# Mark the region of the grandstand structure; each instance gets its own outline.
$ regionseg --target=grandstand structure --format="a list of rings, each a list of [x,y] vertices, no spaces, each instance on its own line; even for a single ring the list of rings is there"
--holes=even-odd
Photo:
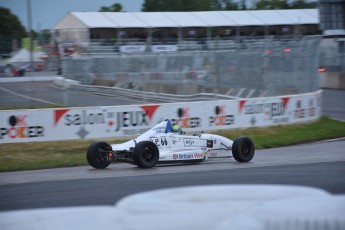
[[[318,89],[317,71],[318,65],[318,46],[321,39],[319,28],[319,13],[317,9],[297,10],[223,11],[199,12],[138,12],[134,13],[124,12],[117,13],[101,12],[70,12],[52,30],[61,51],[71,47],[74,53],[63,58],[61,64],[63,75],[68,78],[80,81],[84,84],[98,84],[155,92],[185,95],[199,93],[219,93],[231,96],[247,98],[309,92]]]
[[[87,45],[93,42],[122,45],[155,44],[172,44],[177,43],[181,44],[185,41],[199,41],[200,43],[218,37],[225,39],[235,39],[239,41],[240,37],[257,36],[265,37],[273,35],[278,36],[314,35],[320,33],[319,28],[319,13],[317,9],[299,9],[295,10],[261,10],[239,11],[218,11],[196,12],[70,12],[55,25],[53,29],[55,37],[59,42],[68,44],[75,43]],[[186,46],[192,45],[187,42]]]

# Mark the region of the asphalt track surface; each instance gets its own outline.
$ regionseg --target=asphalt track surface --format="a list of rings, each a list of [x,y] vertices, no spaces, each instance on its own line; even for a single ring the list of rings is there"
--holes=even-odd
[[[104,170],[96,170],[89,167],[79,167],[0,173],[0,211],[11,210],[51,207],[80,206],[91,205],[112,205],[125,196],[136,193],[150,190],[180,186],[220,184],[281,184],[310,186],[320,188],[334,194],[345,194],[344,174],[345,170],[345,138],[334,141],[255,151],[256,155],[251,163],[238,163],[232,159],[219,159],[198,164],[188,165],[163,165],[151,169],[143,170],[128,164],[113,164]],[[55,97],[60,100],[66,97],[66,91],[48,85],[43,86],[39,83],[21,88],[17,83],[13,86],[6,82],[6,86],[0,83],[0,106],[9,106],[4,104],[9,102],[22,104],[25,99],[20,94],[24,94],[25,88],[30,92],[26,96],[35,98],[35,100],[29,99],[25,103],[39,103],[39,99],[59,104]],[[109,100],[96,96],[81,94],[73,92],[67,92],[67,97],[70,106],[84,106],[132,104],[141,104],[141,102],[128,101],[124,99],[108,98]],[[324,114],[338,119],[345,120],[345,91],[326,90],[324,94]],[[12,92],[10,97],[8,89]]]
[[[59,106],[78,107],[101,106],[107,106],[124,105],[139,104],[150,103],[149,101],[141,100],[134,100],[123,97],[110,97],[90,94],[82,92],[66,90],[53,84],[51,81],[36,81],[34,82],[22,82],[4,83],[0,83],[0,107],[19,107],[24,106],[28,107],[41,106],[52,106],[50,107]]]
[[[163,188],[197,185],[228,184],[281,184],[310,186],[323,189],[334,194],[345,194],[344,176],[345,172],[345,139],[333,142],[295,146],[257,151],[252,163],[238,163],[232,159],[219,159],[202,163],[187,165],[164,165],[149,169],[140,169],[130,164],[113,164],[106,170],[97,170],[87,166],[83,167],[65,168],[20,172],[2,173],[0,180],[0,210],[11,210],[35,208],[98,205],[112,205],[125,196],[135,193]]]
[[[0,84],[0,107],[43,106],[60,106],[62,105],[72,107],[104,106],[128,105],[139,104],[144,104],[151,103],[150,101],[140,100],[134,100],[122,97],[111,97],[96,95],[80,92],[66,90],[56,86],[52,82],[46,81],[43,82],[35,81],[33,82],[1,83]],[[324,89],[323,94],[323,114],[341,120],[345,120],[345,90],[338,90]]]

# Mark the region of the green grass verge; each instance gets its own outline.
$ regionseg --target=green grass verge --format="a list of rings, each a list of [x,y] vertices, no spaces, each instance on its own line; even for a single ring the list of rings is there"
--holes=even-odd
[[[0,172],[11,171],[39,169],[61,167],[80,166],[87,165],[85,153],[90,143],[96,140],[79,140],[77,141],[38,142],[28,143],[12,143],[0,145]],[[214,132],[215,133],[229,138],[234,139],[240,136],[248,136],[252,138],[257,149],[277,147],[311,142],[328,139],[341,137],[345,137],[345,122],[338,121],[323,117],[318,121],[305,124],[299,124],[284,126],[280,126],[261,128],[256,128],[229,130],[225,130]],[[110,143],[118,143],[124,141],[114,140],[106,140]]]

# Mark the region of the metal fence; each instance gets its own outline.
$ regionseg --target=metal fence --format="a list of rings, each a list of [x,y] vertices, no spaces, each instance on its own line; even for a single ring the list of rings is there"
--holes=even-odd
[[[217,48],[205,50],[167,52],[155,53],[150,52],[134,53],[112,53],[112,55],[100,53],[87,54],[78,59],[62,60],[63,75],[69,78],[80,81],[84,84],[93,84],[98,81],[105,81],[118,86],[162,92],[169,90],[174,93],[185,94],[211,92],[243,97],[271,96],[285,94],[309,92],[319,88],[318,76],[319,56],[319,43],[322,37],[316,36],[308,36],[300,38],[255,40],[243,40],[237,43],[232,48],[224,49]]]
[[[319,43],[322,37],[316,36],[308,36],[304,37],[260,37],[243,38],[235,40],[218,38],[210,41],[183,41],[176,43],[177,51],[171,52],[150,52],[148,48],[144,52],[129,53],[120,52],[114,46],[101,44],[97,42],[90,43],[86,48],[73,44],[75,50],[79,51],[79,55],[71,55],[68,49],[54,52],[54,47],[46,45],[44,50],[50,58],[36,61],[31,67],[27,61],[10,64],[1,62],[0,77],[13,76],[12,69],[14,65],[17,71],[24,67],[28,75],[30,71],[58,71],[62,66],[62,72],[65,77],[80,81],[84,84],[105,84],[109,86],[116,85],[122,87],[164,93],[184,94],[185,95],[199,93],[220,93],[232,96],[247,97],[270,96],[294,93],[302,93],[319,89],[317,68],[319,67]],[[335,65],[345,70],[345,67],[341,63],[345,58],[340,59],[329,55],[325,56],[321,51],[321,62],[328,66]],[[61,60],[60,53],[66,54]]]

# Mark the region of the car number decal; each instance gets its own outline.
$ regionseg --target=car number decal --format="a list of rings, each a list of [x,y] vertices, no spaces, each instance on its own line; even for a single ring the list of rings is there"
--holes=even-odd
[[[163,147],[168,145],[167,137],[165,136],[161,136],[163,137],[155,138],[150,138],[150,141],[154,143],[159,147]]]

